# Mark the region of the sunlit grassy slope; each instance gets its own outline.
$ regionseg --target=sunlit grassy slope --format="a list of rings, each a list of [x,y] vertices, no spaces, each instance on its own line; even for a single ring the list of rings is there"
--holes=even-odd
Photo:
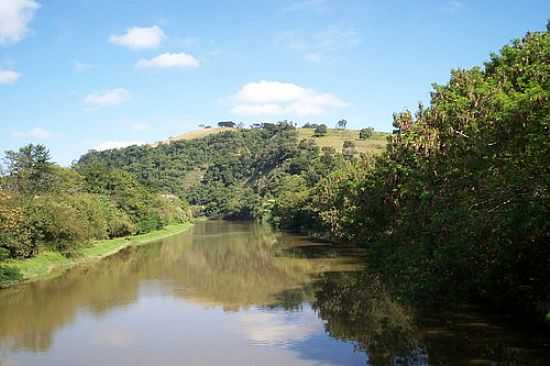
[[[195,130],[184,133],[180,135],[174,136],[169,138],[169,141],[190,140],[204,137],[208,135],[218,133],[222,131],[229,131],[232,129],[226,128],[211,128],[207,129],[203,129]]]
[[[314,129],[300,128],[298,130],[300,140],[302,139],[313,138],[320,147],[329,146],[334,147],[337,151],[341,151],[343,146],[344,141],[349,140],[354,142],[356,146],[356,151],[364,153],[375,154],[383,152],[386,145],[387,133],[377,132],[369,139],[363,140],[359,140],[359,130],[355,130],[347,129],[343,130],[337,129],[329,129],[327,135],[322,137],[313,137]],[[212,134],[218,133],[222,131],[231,131],[231,129],[225,128],[210,128],[191,131],[178,136],[170,137],[169,141],[189,140],[203,137]]]
[[[382,153],[385,148],[386,144],[387,133],[376,132],[373,136],[365,140],[359,140],[359,131],[346,129],[345,130],[335,129],[329,129],[327,135],[320,137],[313,137],[314,129],[300,128],[298,130],[300,139],[313,138],[320,147],[329,146],[334,147],[337,151],[341,151],[343,146],[344,141],[349,140],[355,143],[357,152],[372,154]]]

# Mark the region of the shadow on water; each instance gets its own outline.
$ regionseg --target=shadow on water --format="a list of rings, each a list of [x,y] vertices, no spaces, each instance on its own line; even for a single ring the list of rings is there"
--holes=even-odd
[[[338,247],[328,243],[312,241],[300,236],[276,232],[262,225],[234,222],[204,222],[196,225],[191,232],[142,247],[129,248],[92,266],[77,268],[58,278],[0,291],[0,364],[17,356],[21,365],[35,363],[24,357],[27,353],[47,355],[54,353],[44,364],[56,364],[56,359],[70,359],[70,351],[55,342],[64,329],[74,327],[79,335],[94,331],[94,324],[111,317],[131,328],[143,322],[143,314],[135,309],[138,304],[155,304],[154,308],[147,308],[146,316],[153,316],[151,310],[190,324],[202,317],[211,319],[207,328],[182,333],[179,326],[154,324],[147,331],[156,335],[157,342],[169,345],[168,339],[176,337],[180,344],[163,350],[164,364],[180,364],[195,357],[206,357],[202,350],[211,348],[212,339],[227,343],[233,352],[244,357],[239,361],[226,360],[226,364],[239,364],[254,357],[269,364],[280,364],[379,365],[543,365],[550,356],[548,338],[529,332],[512,330],[497,319],[489,319],[470,309],[458,312],[420,314],[400,305],[391,298],[378,281],[362,271],[364,260],[362,250],[352,247]],[[273,355],[255,355],[258,346],[293,352],[294,361],[282,361]],[[127,351],[143,358],[152,357],[145,349],[152,341],[145,338]],[[181,347],[187,343],[194,344],[196,332],[207,334],[206,344],[200,343],[184,352]],[[105,350],[88,346],[79,357],[82,362]],[[240,334],[246,334],[246,343],[225,328],[242,327]],[[134,364],[129,361],[117,361],[118,353],[105,360],[107,364]],[[214,355],[220,344],[207,353]],[[220,361],[200,361],[207,365]],[[191,313],[180,314],[182,308]],[[182,352],[188,357],[181,360]]]

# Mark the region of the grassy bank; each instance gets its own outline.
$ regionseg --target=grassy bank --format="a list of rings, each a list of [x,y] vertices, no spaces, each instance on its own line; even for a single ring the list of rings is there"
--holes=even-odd
[[[91,245],[78,250],[74,255],[67,257],[58,252],[45,250],[35,257],[27,259],[19,260],[12,259],[2,263],[6,267],[12,268],[20,272],[23,277],[19,280],[6,283],[0,283],[0,287],[6,287],[32,281],[54,277],[75,266],[84,264],[88,264],[114,254],[126,247],[143,245],[161,239],[184,232],[194,224],[190,223],[170,225],[160,230],[145,234],[95,242]]]

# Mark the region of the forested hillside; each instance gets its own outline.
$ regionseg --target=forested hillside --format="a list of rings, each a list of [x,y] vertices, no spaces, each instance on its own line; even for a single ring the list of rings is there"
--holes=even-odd
[[[273,199],[288,188],[313,187],[320,179],[345,161],[359,158],[361,154],[356,145],[361,144],[374,155],[385,142],[386,135],[380,133],[361,140],[358,131],[328,130],[323,135],[315,135],[315,128],[297,128],[289,122],[267,123],[255,128],[216,130],[193,139],[181,139],[153,146],[146,145],[98,152],[93,151],[81,157],[75,168],[80,170],[103,166],[127,171],[142,184],[155,191],[172,193],[194,205],[197,213],[212,217],[259,219],[271,216]],[[341,147],[337,151],[332,145]]]

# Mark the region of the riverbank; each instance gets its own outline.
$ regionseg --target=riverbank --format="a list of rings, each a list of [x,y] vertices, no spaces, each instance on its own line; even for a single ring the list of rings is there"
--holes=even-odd
[[[3,263],[4,267],[12,268],[18,271],[21,275],[20,279],[6,283],[0,283],[0,288],[4,288],[43,279],[55,277],[60,275],[69,269],[79,265],[89,264],[115,254],[125,248],[133,246],[139,246],[185,232],[193,226],[193,223],[168,225],[163,229],[144,234],[99,241],[95,242],[91,245],[78,250],[73,256],[68,257],[58,252],[47,250],[32,258],[26,259],[14,259],[8,260]]]

